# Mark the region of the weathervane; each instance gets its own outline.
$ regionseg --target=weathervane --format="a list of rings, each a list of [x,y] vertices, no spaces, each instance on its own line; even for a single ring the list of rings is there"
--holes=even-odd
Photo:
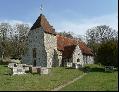
[[[42,6],[43,1],[42,3],[43,0],[41,0],[41,4],[40,9],[41,15],[43,12],[43,4]]]

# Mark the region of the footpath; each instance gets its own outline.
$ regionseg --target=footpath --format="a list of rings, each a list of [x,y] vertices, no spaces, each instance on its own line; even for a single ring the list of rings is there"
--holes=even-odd
[[[84,74],[74,79],[66,84],[60,86],[56,88],[55,88],[52,90],[50,91],[58,91],[67,86],[71,84],[85,76],[87,73],[84,73]]]

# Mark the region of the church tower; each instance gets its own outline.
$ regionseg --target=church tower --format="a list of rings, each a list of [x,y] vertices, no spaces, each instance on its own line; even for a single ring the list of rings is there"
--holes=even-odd
[[[56,61],[56,57],[54,57],[56,53],[55,53],[57,50],[57,40],[55,30],[49,23],[43,14],[40,14],[40,15],[36,21],[31,28],[28,34],[27,46],[27,50],[24,56],[23,57],[23,63],[35,66],[47,67],[50,68],[52,67],[54,62]]]

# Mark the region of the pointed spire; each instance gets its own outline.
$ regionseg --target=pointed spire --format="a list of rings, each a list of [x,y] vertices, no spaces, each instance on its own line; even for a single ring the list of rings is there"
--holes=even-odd
[[[43,1],[44,0],[41,0],[41,4],[40,9],[41,15],[43,12],[43,3],[42,5]]]

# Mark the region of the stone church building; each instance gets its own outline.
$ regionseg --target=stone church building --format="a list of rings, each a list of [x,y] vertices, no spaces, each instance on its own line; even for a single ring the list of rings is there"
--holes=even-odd
[[[65,66],[69,61],[69,63],[80,64],[82,67],[85,64],[92,64],[94,63],[92,50],[86,46],[86,44],[84,42],[78,41],[74,39],[69,38],[62,36],[55,32],[55,29],[49,23],[43,14],[41,14],[31,28],[28,34],[27,46],[27,50],[25,54],[23,55],[22,60],[23,63],[35,66],[39,66],[44,67],[51,68],[55,66]]]

